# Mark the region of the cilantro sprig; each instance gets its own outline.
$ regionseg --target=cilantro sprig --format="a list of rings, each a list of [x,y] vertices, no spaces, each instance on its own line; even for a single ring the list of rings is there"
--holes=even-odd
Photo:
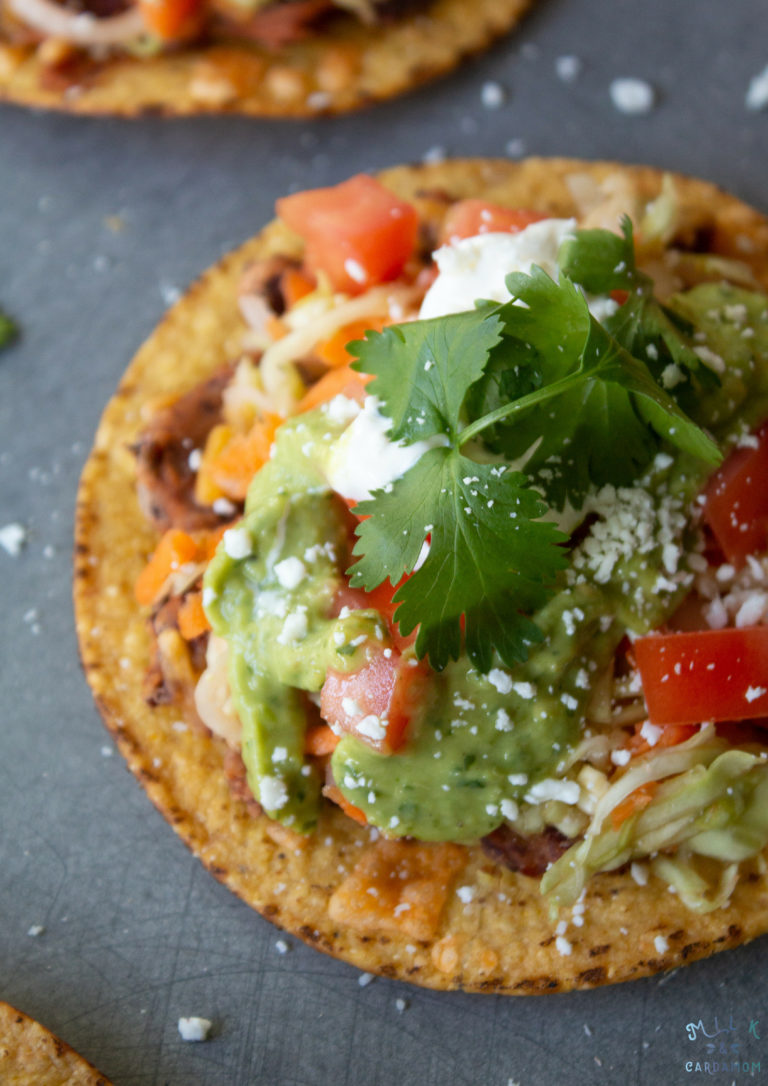
[[[0,308],[0,349],[9,345],[18,335],[18,325]]]
[[[512,301],[501,305],[483,303],[469,312],[387,328],[352,346],[357,368],[373,376],[369,389],[391,421],[390,438],[408,443],[426,439],[432,446],[407,473],[357,507],[364,518],[357,529],[356,560],[350,571],[353,585],[370,591],[387,579],[396,589],[396,619],[405,635],[418,627],[416,650],[439,670],[460,653],[463,639],[469,657],[482,672],[491,668],[495,652],[509,667],[525,659],[530,645],[542,637],[529,615],[547,601],[567,560],[562,546],[567,537],[543,517],[550,503],[561,508],[567,498],[577,504],[591,487],[634,480],[663,441],[714,466],[721,457],[716,445],[685,413],[639,352],[661,364],[667,356],[693,377],[701,365],[633,262],[631,228],[625,224],[623,239],[602,231],[581,232],[566,250],[557,284],[539,268],[506,277]],[[587,291],[629,290],[627,319],[596,321],[577,282]],[[426,559],[418,565],[426,539],[430,543]],[[521,458],[523,471],[507,462]]]

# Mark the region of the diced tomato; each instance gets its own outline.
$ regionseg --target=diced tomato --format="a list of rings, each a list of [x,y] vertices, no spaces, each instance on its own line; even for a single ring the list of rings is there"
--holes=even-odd
[[[185,38],[196,31],[203,6],[202,0],[139,0],[139,6],[143,19],[149,29],[165,40],[177,40]]]
[[[741,567],[749,554],[765,550],[768,539],[768,422],[757,433],[757,448],[742,447],[734,450],[723,465],[712,477],[705,492],[704,516],[727,560],[737,567]]]
[[[637,639],[634,646],[650,720],[655,724],[690,724],[713,720],[719,721],[752,719],[768,715],[768,626],[650,635]]]
[[[402,634],[393,616],[399,604],[393,602],[393,595],[408,578],[407,573],[393,589],[388,579],[370,592],[359,589],[353,589],[348,584],[339,589],[334,599],[333,614],[338,614],[345,605],[352,610],[372,608],[378,611],[386,623],[390,637],[395,648],[401,652],[414,643],[417,635],[415,630],[407,635]]]
[[[395,751],[403,744],[408,724],[416,709],[425,678],[423,665],[412,666],[412,662],[393,649],[379,650],[373,653],[366,664],[356,672],[346,673],[330,669],[321,691],[320,710],[324,719],[381,751]],[[383,727],[385,734],[379,734]]]
[[[374,178],[361,174],[333,187],[306,191],[279,199],[276,206],[279,217],[306,241],[305,264],[314,272],[326,272],[336,290],[357,294],[375,285],[393,280],[400,274],[415,248],[418,228],[418,214],[413,206],[401,200]]]
[[[322,723],[309,726],[305,736],[305,753],[315,757],[323,757],[332,753],[339,741],[339,737],[331,729],[327,724]]]
[[[449,210],[443,223],[442,236],[444,243],[452,244],[461,239],[488,233],[518,233],[533,223],[547,218],[546,214],[528,209],[506,207],[490,203],[481,199],[470,198],[456,202]]]

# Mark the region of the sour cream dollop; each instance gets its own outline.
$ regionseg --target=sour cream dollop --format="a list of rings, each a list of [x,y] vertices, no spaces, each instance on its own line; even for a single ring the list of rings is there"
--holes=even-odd
[[[386,436],[393,422],[378,411],[378,397],[367,395],[362,408],[332,448],[325,468],[328,481],[333,490],[356,503],[370,498],[372,491],[387,486],[414,465],[425,452],[439,444],[445,444],[447,440],[439,437],[407,445],[400,442],[393,442]]]
[[[451,245],[443,246],[435,252],[434,258],[439,270],[438,276],[424,297],[419,315],[423,319],[443,316],[472,309],[476,300],[484,299],[500,302],[508,300],[510,296],[505,284],[506,276],[513,272],[529,273],[536,264],[556,281],[558,274],[558,252],[563,242],[574,235],[577,226],[576,219],[565,219],[548,219],[534,223],[517,233],[489,233],[463,239]]]

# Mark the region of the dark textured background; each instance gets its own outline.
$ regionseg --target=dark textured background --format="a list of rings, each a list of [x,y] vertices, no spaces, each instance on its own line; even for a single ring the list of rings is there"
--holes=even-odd
[[[0,526],[18,521],[28,530],[27,546],[16,558],[0,552],[0,996],[48,1024],[121,1086],[411,1086],[487,1086],[614,1083],[649,1086],[707,1081],[713,1076],[685,1068],[686,1060],[724,1060],[701,1036],[691,1042],[684,1027],[692,1021],[740,1045],[739,1059],[762,1064],[751,1080],[768,1080],[768,943],[764,941],[664,977],[595,992],[528,999],[436,994],[378,979],[363,989],[354,970],[289,940],[288,954],[277,952],[279,933],[223,889],[192,859],[125,770],[97,716],[79,668],[70,607],[72,516],[77,479],[101,410],[128,361],[179,289],[270,217],[275,198],[287,189],[332,183],[354,172],[420,158],[434,147],[454,155],[551,154],[645,162],[708,177],[768,212],[768,112],[747,112],[744,99],[749,79],[768,64],[765,0],[541,0],[517,34],[449,79],[365,114],[307,124],[244,121],[233,118],[122,123],[0,109],[0,301],[24,326],[20,344],[0,355]],[[614,76],[646,77],[657,88],[657,105],[647,116],[624,117],[612,107],[607,89]],[[202,1015],[215,1021],[215,1038],[202,1045],[182,1044],[176,1028],[180,1015]],[[579,57],[584,69],[572,85],[557,79],[554,60],[567,53]],[[497,110],[483,107],[480,89],[490,79],[505,87],[506,100]],[[715,1076],[725,1083],[750,1081],[751,1071]],[[109,228],[108,217],[120,216],[123,230]]]

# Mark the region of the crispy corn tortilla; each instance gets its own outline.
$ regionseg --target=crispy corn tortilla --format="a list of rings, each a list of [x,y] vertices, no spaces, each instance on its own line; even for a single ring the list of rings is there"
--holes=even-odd
[[[8,1004],[0,1001],[0,1081],[6,1086],[101,1086],[110,1086],[110,1082],[90,1064],[65,1043],[37,1022]]]
[[[29,106],[60,109],[76,113],[134,116],[150,112],[171,115],[230,112],[267,117],[299,117],[353,110],[402,93],[451,70],[465,58],[480,51],[517,23],[532,0],[437,0],[414,15],[370,27],[342,13],[314,35],[276,52],[243,41],[191,47],[157,57],[137,59],[116,57],[85,72],[80,83],[54,88],[45,77],[45,69],[32,49],[5,45],[0,32],[0,98]]]
[[[468,849],[466,866],[454,880],[434,936],[420,939],[396,930],[360,931],[335,921],[328,903],[345,875],[371,847],[369,834],[328,803],[318,832],[301,849],[274,839],[266,815],[254,817],[229,791],[223,770],[224,744],[196,730],[174,731],[178,708],[149,708],[141,698],[141,680],[148,661],[148,642],[144,619],[133,599],[132,584],[157,540],[136,505],[134,459],[129,450],[156,403],[181,394],[236,354],[243,328],[235,300],[238,279],[247,262],[277,252],[296,252],[296,242],[280,223],[274,223],[203,276],[177,304],[137,354],[105,412],[81,481],[77,511],[75,607],[83,664],[100,711],[130,767],[175,830],[215,876],[268,919],[316,947],[362,969],[436,988],[523,994],[591,987],[659,972],[749,940],[768,929],[768,877],[757,862],[741,880],[728,907],[701,917],[687,910],[677,898],[653,885],[638,886],[627,872],[595,877],[588,885],[583,927],[568,927],[569,953],[561,952],[537,880],[512,873],[492,863],[477,845]],[[575,209],[569,186],[576,176],[598,182],[612,176],[630,182],[644,200],[659,192],[663,175],[654,169],[533,158],[522,163],[477,159],[388,171],[381,179],[416,205],[429,223],[445,210],[444,197],[482,196],[495,202],[569,216]],[[768,289],[768,219],[703,181],[675,178],[691,231],[707,229],[748,259]],[[466,906],[453,890],[460,885],[474,888],[474,897]]]

